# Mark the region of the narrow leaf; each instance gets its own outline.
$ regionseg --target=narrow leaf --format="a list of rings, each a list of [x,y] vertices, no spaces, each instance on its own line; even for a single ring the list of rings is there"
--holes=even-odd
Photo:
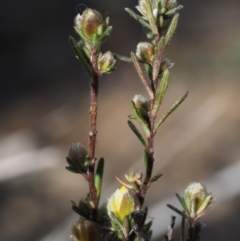
[[[167,208],[168,207],[183,217],[187,218],[187,217],[183,211],[181,211],[172,205],[171,204],[167,204]]]
[[[124,216],[123,223],[123,229],[124,237],[128,237],[129,236],[130,228],[130,224],[129,217],[128,216]]]
[[[184,7],[182,5],[178,5],[177,7],[171,9],[166,12],[165,13],[166,17],[167,16],[171,15],[182,9]]]
[[[78,206],[76,204],[72,199],[71,202],[72,206]]]
[[[153,14],[153,11],[151,1],[149,0],[150,1],[145,1],[145,9],[147,12],[147,14],[150,26],[152,31],[155,36],[158,36],[159,34],[158,28],[156,24],[156,20]]]
[[[165,46],[167,46],[169,43],[176,29],[178,22],[179,18],[179,14],[175,14],[172,19],[170,24],[168,28],[168,30],[166,34]]]
[[[129,15],[137,21],[144,27],[150,30],[151,30],[151,28],[149,24],[139,15],[138,15],[130,9],[129,8],[125,8],[125,11],[129,13]]]
[[[167,112],[157,123],[155,127],[155,129],[154,133],[156,133],[157,130],[162,123],[163,125],[163,122],[167,119],[169,115],[175,111],[187,97],[189,92],[188,91],[178,99]]]
[[[147,146],[145,141],[141,134],[133,123],[134,122],[128,121],[128,124],[130,128],[138,138],[145,148]]]
[[[143,228],[145,232],[148,232],[152,230],[150,230],[152,225],[152,221],[150,221],[144,225]]]
[[[160,41],[159,41],[157,46],[155,52],[153,63],[152,69],[153,67],[152,73],[152,77],[153,81],[155,84],[156,87],[157,85],[157,81],[159,73],[162,57],[163,52],[165,45],[165,38],[163,37],[161,37]]]
[[[151,178],[151,182],[150,180],[151,183],[156,181],[163,175],[159,173],[160,174],[158,174]]]
[[[72,209],[78,214],[81,216],[82,216],[88,219],[90,218],[91,210],[84,201],[80,200],[78,207],[74,201],[71,201],[72,205]]]
[[[154,96],[153,91],[151,88],[150,84],[149,84],[144,75],[141,67],[137,59],[136,55],[132,52],[131,51],[131,55],[133,62],[134,65],[140,78],[142,81],[142,82],[146,89],[150,97],[150,99],[153,99]]]
[[[97,192],[97,198],[99,202],[100,199],[102,186],[102,182],[104,169],[104,158],[100,158],[98,162],[98,163],[95,176],[95,185]]]
[[[181,225],[181,235],[180,239],[181,241],[185,241],[185,218],[186,217],[182,216]]]
[[[72,167],[76,169],[77,169],[81,168],[78,166],[80,165],[70,159],[69,157],[66,157],[66,160],[70,167]]]
[[[75,168],[71,166],[66,166],[65,168],[69,171],[73,173],[81,174],[82,172],[78,169]]]
[[[132,113],[133,115],[136,119],[141,125],[147,137],[150,137],[151,133],[149,127],[149,125],[145,120],[141,114],[136,107],[134,102],[132,100],[131,105]]]
[[[187,213],[190,213],[190,211],[186,205],[184,199],[177,193],[176,192],[176,196],[184,209]]]
[[[69,42],[73,49],[76,55],[76,56],[81,63],[83,67],[91,79],[92,77],[93,79],[92,68],[92,67],[90,63],[89,62],[88,58],[85,53],[83,49],[83,44],[78,44],[74,38],[70,36],[69,37]]]
[[[144,228],[146,230],[144,226],[143,226],[145,222],[146,218],[147,215],[146,210],[138,210],[140,211],[135,211],[131,213],[131,216],[133,220],[134,226],[135,231],[139,233],[139,232],[143,231]]]
[[[124,186],[130,189],[134,189],[133,186],[132,186],[124,180],[123,179],[116,176],[114,177]]]
[[[110,212],[111,220],[112,220],[114,224],[116,224],[119,229],[120,227],[122,231],[123,228],[123,224],[119,221],[117,217],[116,217],[114,212]]]
[[[116,59],[127,62],[132,62],[132,59],[129,57],[123,56],[119,54],[115,53],[113,53],[113,55]]]
[[[100,46],[107,38],[110,34],[112,30],[112,26],[108,26],[105,31],[101,34],[100,35],[96,35],[96,39],[93,40],[93,46],[96,48]]]
[[[163,100],[168,86],[169,80],[169,76],[170,74],[169,69],[165,69],[161,78],[161,81],[158,87],[156,92],[155,101],[152,112],[153,116],[156,116],[160,106],[161,106]]]

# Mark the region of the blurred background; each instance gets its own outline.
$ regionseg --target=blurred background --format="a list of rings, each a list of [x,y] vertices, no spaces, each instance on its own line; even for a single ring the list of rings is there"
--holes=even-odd
[[[0,78],[1,82],[0,113],[0,241],[22,240],[27,241],[60,241],[69,240],[71,225],[77,218],[71,209],[70,200],[78,201],[87,194],[87,186],[84,179],[65,170],[65,159],[70,143],[78,141],[87,146],[89,86],[87,77],[79,63],[75,58],[68,41],[68,35],[76,36],[73,29],[73,20],[76,14],[84,10],[85,6],[97,9],[105,16],[110,16],[111,23],[114,27],[111,36],[102,48],[125,55],[134,50],[138,42],[146,40],[141,27],[124,11],[124,7],[134,8],[137,4],[136,0],[102,1],[56,1],[2,0],[0,11]],[[216,204],[203,219],[203,240],[239,240],[240,187],[239,167],[240,153],[240,113],[239,109],[240,97],[239,93],[240,39],[240,2],[236,0],[223,1],[213,0],[183,0],[178,2],[185,7],[181,10],[179,26],[166,54],[175,65],[171,70],[170,84],[161,113],[167,110],[178,97],[188,89],[191,93],[184,103],[159,130],[155,143],[156,161],[154,173],[163,172],[163,177],[150,188],[146,202],[150,206],[149,219],[155,220],[154,233],[155,240],[161,240],[166,230],[173,212],[167,209],[166,204],[176,202],[175,193],[183,194],[184,189],[191,181],[200,181],[208,186],[216,200]],[[142,169],[142,147],[127,126],[127,117],[130,112],[130,101],[135,94],[146,94],[144,89],[132,65],[125,63],[117,63],[118,71],[101,79],[99,103],[100,107],[99,115],[97,157],[103,156],[106,160],[105,177],[103,185],[104,191],[102,198],[103,203],[119,185],[115,179],[115,175],[122,176],[132,167],[137,171]],[[176,226],[175,240],[179,240],[179,231]]]

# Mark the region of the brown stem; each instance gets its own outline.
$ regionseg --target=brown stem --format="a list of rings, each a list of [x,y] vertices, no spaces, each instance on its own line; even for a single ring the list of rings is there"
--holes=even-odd
[[[87,177],[89,185],[90,199],[91,199],[93,208],[96,209],[98,205],[97,201],[95,183],[94,183],[95,163],[95,156],[96,138],[97,132],[96,128],[97,112],[97,104],[98,98],[97,100],[98,94],[98,80],[97,80],[92,83],[91,84],[91,94],[90,113],[90,123],[89,140],[88,145],[89,143],[89,146],[88,150],[89,156],[88,177]]]
[[[95,175],[95,154],[97,130],[96,125],[97,121],[98,101],[98,93],[99,89],[98,76],[96,68],[97,55],[95,51],[93,51],[91,59],[92,59],[92,64],[93,76],[94,76],[90,83],[90,127],[88,141],[88,154],[89,158],[88,171],[87,180],[89,185],[90,203],[93,209],[93,218],[96,218],[97,216],[98,201],[97,196],[97,191],[95,187],[94,177]]]
[[[143,204],[147,191],[150,185],[150,182],[152,174],[154,159],[153,143],[153,139],[151,138],[148,139],[148,144],[146,152],[147,158],[148,161],[145,175],[143,183],[140,191],[140,195],[142,200],[141,199],[142,204]]]
[[[145,175],[143,183],[140,190],[141,204],[143,204],[148,188],[149,188],[152,175],[154,160],[154,129],[155,117],[152,117],[150,116],[149,126],[151,134],[148,138],[147,136],[147,146],[146,150],[147,160],[147,166]],[[150,109],[149,113],[151,113],[151,109],[153,108],[154,100],[155,99],[151,100]]]
[[[187,241],[200,241],[201,224],[200,222],[199,222],[193,222],[189,224],[188,232],[188,236]]]

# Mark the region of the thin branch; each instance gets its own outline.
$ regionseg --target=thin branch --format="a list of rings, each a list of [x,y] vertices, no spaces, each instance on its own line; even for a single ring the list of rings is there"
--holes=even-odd
[[[89,186],[89,190],[90,198],[91,202],[90,203],[94,211],[93,212],[93,219],[97,219],[97,212],[98,204],[97,191],[95,185],[95,176],[94,178],[95,172],[95,154],[97,131],[96,127],[97,123],[98,101],[98,95],[99,87],[98,78],[99,78],[96,67],[97,58],[97,54],[93,49],[92,55],[91,62],[94,75],[90,82],[90,122],[88,142],[88,157],[89,155],[88,171],[87,178]]]

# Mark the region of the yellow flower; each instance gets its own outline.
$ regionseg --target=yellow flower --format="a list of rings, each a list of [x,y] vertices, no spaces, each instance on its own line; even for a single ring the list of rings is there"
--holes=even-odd
[[[109,216],[112,220],[114,223],[114,218],[117,218],[117,220],[121,223],[123,223],[124,217],[129,215],[133,212],[139,209],[139,203],[138,201],[130,191],[124,186],[120,187],[122,188],[116,190],[108,200],[107,209]],[[112,216],[113,213],[115,217]]]

